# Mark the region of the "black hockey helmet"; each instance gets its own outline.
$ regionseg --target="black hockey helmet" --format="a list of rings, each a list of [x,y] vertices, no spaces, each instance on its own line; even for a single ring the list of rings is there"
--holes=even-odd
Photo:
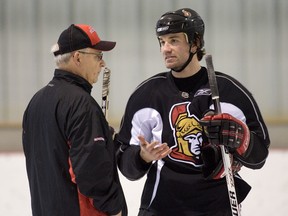
[[[167,34],[172,33],[177,33],[181,32],[185,33],[188,37],[189,42],[191,45],[194,41],[196,37],[200,39],[200,45],[199,49],[202,49],[204,46],[204,38],[203,40],[205,26],[203,21],[199,14],[193,10],[188,8],[185,8],[174,11],[168,12],[162,15],[160,19],[157,22],[156,27],[156,31],[157,37]]]

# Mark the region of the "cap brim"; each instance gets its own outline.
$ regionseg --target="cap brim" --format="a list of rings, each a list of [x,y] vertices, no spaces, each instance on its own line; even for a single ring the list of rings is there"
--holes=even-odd
[[[98,42],[95,46],[92,47],[95,49],[102,51],[109,51],[113,49],[115,47],[116,43],[117,42],[107,41],[102,41]]]

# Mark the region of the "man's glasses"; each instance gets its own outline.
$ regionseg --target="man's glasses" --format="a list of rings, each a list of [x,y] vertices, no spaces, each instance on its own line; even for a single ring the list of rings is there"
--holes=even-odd
[[[102,52],[98,53],[94,53],[81,51],[77,51],[80,53],[85,54],[90,54],[95,55],[98,59],[99,61],[103,59],[103,53]]]

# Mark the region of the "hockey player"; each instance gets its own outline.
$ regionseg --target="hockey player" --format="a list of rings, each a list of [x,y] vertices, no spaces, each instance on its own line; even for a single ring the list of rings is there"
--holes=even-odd
[[[142,195],[139,216],[220,216],[231,215],[230,207],[225,178],[223,178],[222,168],[223,164],[219,144],[226,145],[230,152],[234,157],[235,184],[239,203],[243,201],[250,190],[250,186],[237,174],[242,165],[252,169],[259,169],[263,166],[268,155],[269,139],[268,132],[257,105],[250,92],[234,78],[223,73],[216,72],[219,90],[221,106],[223,114],[215,115],[207,75],[207,69],[198,63],[204,55],[204,22],[196,12],[188,8],[184,8],[172,12],[168,12],[161,16],[156,25],[156,32],[165,65],[170,71],[157,74],[141,83],[133,93],[128,101],[119,132],[115,139],[119,146],[118,164],[121,171],[128,179],[137,180],[147,174],[147,178]]]

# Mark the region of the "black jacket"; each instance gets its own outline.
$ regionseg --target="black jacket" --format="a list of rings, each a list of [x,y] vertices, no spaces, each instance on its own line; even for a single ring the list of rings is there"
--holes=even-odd
[[[115,214],[122,210],[125,216],[127,211],[124,195],[119,180],[115,158],[115,153],[111,133],[107,122],[100,107],[90,94],[92,87],[86,80],[76,75],[62,70],[56,69],[52,81],[33,96],[24,114],[23,121],[23,146],[26,159],[26,163],[30,189],[33,215],[62,216],[76,216],[88,214],[95,215]]]

